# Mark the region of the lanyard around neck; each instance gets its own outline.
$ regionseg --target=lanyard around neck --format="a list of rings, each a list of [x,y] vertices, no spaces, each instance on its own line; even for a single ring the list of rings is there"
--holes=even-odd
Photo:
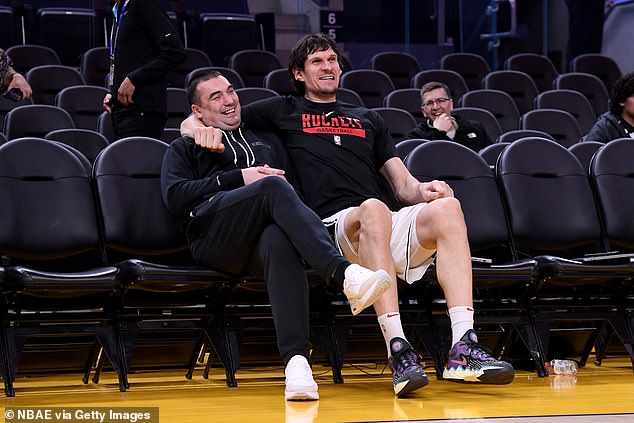
[[[130,0],[126,0],[123,4],[119,9],[118,4],[115,4],[112,9],[116,26],[115,27],[114,23],[111,31],[110,42],[110,56],[113,61],[114,59],[119,29],[122,21],[125,10]]]

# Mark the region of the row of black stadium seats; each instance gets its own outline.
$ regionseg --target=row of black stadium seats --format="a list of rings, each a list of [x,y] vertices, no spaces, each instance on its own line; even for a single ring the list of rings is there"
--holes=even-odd
[[[12,139],[30,136],[43,137],[51,131],[76,129],[97,132],[105,137],[109,143],[113,140],[112,128],[108,113],[101,110],[101,103],[105,90],[98,87],[84,85],[64,88],[56,97],[56,106],[36,104],[4,103],[10,108],[2,120],[4,139]],[[485,100],[490,101],[486,104],[475,103],[480,107],[459,107],[453,110],[455,114],[481,123],[493,141],[505,141],[499,137],[504,133],[517,130],[534,130],[543,132],[567,148],[583,139],[584,132],[580,125],[583,115],[573,115],[574,110],[569,108],[570,114],[562,105],[561,109],[543,108],[532,110],[520,116],[513,113],[513,109],[505,106],[501,100],[505,100],[508,107],[511,101],[506,93],[490,90],[471,91],[472,96],[482,95]],[[178,126],[189,113],[188,103],[184,89],[168,88],[168,119],[163,140],[169,143],[178,136]],[[373,109],[383,117],[394,140],[398,143],[407,137],[408,133],[417,126],[418,122],[414,116],[406,110],[396,107],[383,107]],[[279,94],[267,88],[246,87],[237,90],[243,105]],[[358,105],[363,105],[362,100],[353,90],[340,89],[339,97],[344,101]],[[544,97],[558,94],[576,96],[575,92],[553,91],[544,93]],[[595,122],[587,117],[586,128]],[[4,114],[0,99],[0,117]]]
[[[483,85],[490,88],[466,91],[455,104],[459,107],[474,107],[486,109],[495,115],[503,131],[518,129],[520,115],[530,110],[546,108],[561,109],[571,113],[576,119],[582,134],[587,133],[599,115],[608,109],[608,94],[597,77],[582,73],[560,74],[555,81],[555,89],[538,94],[528,75],[517,71],[500,71],[488,74],[483,80]],[[263,89],[271,90],[284,95],[293,92],[286,70],[280,68],[280,62],[273,53],[257,50],[240,52],[235,55],[235,68],[214,68],[221,71],[238,87],[265,85],[251,98],[244,98],[245,104],[255,99],[270,96]],[[419,94],[416,89],[395,89],[388,76],[377,70],[356,70],[345,73],[340,86],[359,95],[361,104],[370,107],[396,107],[410,112],[418,121],[422,120]],[[36,67],[26,73],[34,89],[34,99],[36,103],[53,104],[55,97],[63,88],[84,82],[79,72],[69,67],[50,65]],[[209,66],[195,67],[209,63],[204,54],[192,54],[193,60],[172,73],[174,82],[183,86],[201,69],[209,69]],[[168,103],[170,107],[169,113],[174,120],[186,115],[187,103],[183,94],[176,94],[177,88],[169,88],[175,94]],[[421,77],[443,80],[442,75],[462,79],[455,71],[442,70],[421,71],[416,75],[418,85],[430,80]],[[94,116],[99,106],[92,96],[87,96],[80,107]],[[15,107],[6,101],[0,102],[0,108]],[[346,95],[345,101],[358,103],[357,99]],[[500,133],[493,127],[490,135],[493,139]],[[105,61],[101,67],[103,71],[108,68]],[[573,130],[574,124],[565,125]],[[177,126],[170,122],[167,127]],[[103,75],[99,75],[98,80],[103,80]],[[241,75],[247,78],[247,84]]]
[[[585,135],[595,122],[595,117],[574,112],[581,109],[584,103],[580,102],[579,108],[571,107],[566,110],[566,106],[553,102],[520,115],[517,111],[507,106],[512,105],[510,97],[503,92],[491,90],[472,91],[473,96],[467,104],[473,105],[453,109],[452,114],[481,123],[492,142],[499,142],[503,134],[513,131],[522,130],[540,131],[559,143],[567,147],[584,140]],[[386,123],[394,140],[397,144],[408,137],[409,132],[417,126],[420,122],[415,115],[397,106],[373,108],[376,112],[380,114]],[[577,98],[578,93],[551,91],[543,94],[550,95],[565,95],[572,94],[571,98]],[[485,100],[481,103],[476,100],[476,95]]]
[[[52,1],[48,2],[13,2],[12,7],[0,6],[0,21],[3,29],[0,33],[1,45],[5,47],[22,44],[42,44],[55,50],[65,65],[77,66],[82,53],[93,47],[107,45],[107,34],[112,24],[112,15],[109,2],[99,1],[79,0],[73,3]],[[167,12],[175,29],[188,46],[204,49],[217,64],[224,64],[230,55],[239,50],[265,47],[265,32],[267,44],[271,44],[273,20],[266,14],[262,14],[259,18],[244,12],[234,12],[245,8],[234,6],[245,2],[222,2],[183,0],[178,2],[165,2],[169,11],[171,3],[178,4],[178,10]]]
[[[447,181],[460,201],[466,220],[471,251],[474,256],[493,260],[494,266],[473,262],[473,273],[477,315],[476,322],[488,319],[513,325],[527,345],[537,365],[548,356],[549,326],[556,321],[579,322],[598,328],[606,323],[624,344],[634,366],[633,329],[634,295],[631,284],[634,247],[634,231],[630,216],[634,191],[633,166],[634,146],[628,138],[606,144],[597,151],[588,172],[571,151],[552,141],[540,138],[525,138],[509,144],[500,155],[494,170],[476,153],[458,144],[445,141],[425,141],[408,155],[405,163],[414,176],[422,181],[441,179]],[[584,364],[594,344],[590,342],[580,361]],[[597,357],[605,353],[597,346]],[[627,257],[618,257],[614,252],[624,253]]]
[[[91,166],[81,155],[60,144],[40,139],[15,140],[0,146],[0,190],[11,198],[0,211],[0,246],[4,266],[0,272],[2,287],[1,367],[7,395],[11,395],[25,338],[42,334],[94,334],[119,377],[120,390],[129,388],[127,377],[137,335],[142,330],[199,329],[221,359],[229,386],[236,386],[235,370],[239,364],[236,341],[227,322],[229,294],[247,279],[200,268],[193,263],[177,223],[163,206],[159,184],[161,162],[167,144],[149,138],[130,138],[108,145]],[[608,251],[634,252],[634,232],[629,219],[634,193],[631,142],[612,142],[601,149],[593,162],[592,179],[597,195],[595,199],[589,178],[577,159],[559,144],[541,138],[516,141],[502,153],[495,173],[475,152],[455,143],[430,141],[412,151],[405,163],[418,180],[445,179],[452,187],[464,210],[472,253],[480,258],[472,263],[477,323],[500,326],[523,339],[540,376],[547,375],[543,362],[548,358],[549,324],[558,320],[592,322],[598,330],[608,323],[634,360],[632,327],[634,303],[630,282],[634,275],[634,266],[631,257],[606,259]],[[432,313],[441,295],[433,266],[420,282],[410,286],[401,285],[403,323],[414,326],[439,371],[450,341],[441,338],[435,328],[446,321],[442,313]],[[336,346],[345,344],[345,336],[336,327],[354,325],[317,286],[312,306],[338,340],[327,345],[335,382],[341,382],[342,351]],[[513,353],[507,344],[500,347],[507,355]],[[249,316],[249,321],[257,320],[257,313]],[[583,364],[591,350],[584,351]],[[266,303],[265,290],[259,297]]]
[[[552,136],[544,132],[533,130],[516,130],[504,133],[497,139],[495,143],[482,148],[478,153],[487,163],[493,170],[497,164],[497,161],[502,151],[513,142],[525,138],[542,138],[556,141]],[[568,146],[568,150],[573,153],[585,169],[589,172],[591,161],[597,151],[606,144],[596,141],[584,141]],[[431,140],[416,138],[408,138],[396,144],[396,151],[399,157],[405,162],[410,153],[417,147],[422,144]],[[622,139],[627,141],[627,138]],[[451,141],[441,140],[447,142]]]
[[[555,88],[574,89],[587,95],[597,115],[607,108],[607,95],[615,81],[621,74],[617,64],[608,56],[587,54],[574,58],[571,74],[558,74],[547,57],[528,53],[514,55],[507,60],[508,69],[500,71],[490,71],[487,62],[480,56],[468,53],[455,53],[443,56],[440,69],[421,70],[415,57],[405,53],[383,52],[373,55],[370,69],[356,69],[358,74],[369,74],[359,82],[353,81],[361,76],[349,77],[350,83],[362,87],[364,82],[371,78],[380,99],[371,99],[368,107],[377,107],[388,93],[396,89],[419,88],[426,82],[435,80],[446,83],[452,91],[455,100],[460,99],[465,92],[485,88],[501,90],[511,94],[521,112],[532,109],[532,102],[538,93]],[[266,87],[283,94],[292,92],[288,76],[278,56],[270,51],[251,49],[234,52],[223,67],[227,67],[240,74],[240,86]],[[25,73],[34,66],[45,64],[60,64],[60,60],[52,49],[40,45],[13,46],[9,51],[21,72]],[[87,83],[102,86],[109,68],[109,51],[105,46],[88,50],[82,56],[80,70]],[[169,75],[168,80],[172,87],[184,87],[186,75],[196,69],[216,65],[204,51],[188,48],[187,60]],[[352,70],[348,62],[344,66],[344,74]],[[386,75],[377,75],[368,71],[379,71]],[[541,67],[553,67],[549,73]],[[532,62],[545,63],[538,66]],[[265,79],[268,74],[274,71],[272,75]]]

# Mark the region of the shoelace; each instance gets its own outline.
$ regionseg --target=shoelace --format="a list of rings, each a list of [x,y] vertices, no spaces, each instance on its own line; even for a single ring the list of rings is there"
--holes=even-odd
[[[403,373],[407,369],[413,366],[417,366],[418,364],[419,355],[411,349],[407,349],[393,356],[393,361],[395,369],[395,373],[397,376]]]
[[[312,380],[312,369],[309,367],[304,366],[299,364],[297,364],[292,367],[292,370],[288,373],[290,373],[290,378],[293,379],[301,379],[299,380],[311,378]]]
[[[469,354],[478,359],[485,361],[495,360],[492,355],[492,352],[488,348],[483,345],[479,343],[472,344],[466,344],[469,350]]]

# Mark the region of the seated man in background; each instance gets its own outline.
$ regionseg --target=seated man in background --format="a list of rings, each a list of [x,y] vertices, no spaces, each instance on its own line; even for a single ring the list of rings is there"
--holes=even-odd
[[[297,173],[296,182],[309,207],[317,213],[331,230],[335,241],[346,258],[367,268],[387,270],[393,281],[397,276],[410,283],[420,279],[433,260],[437,261],[437,277],[445,295],[452,327],[452,348],[442,375],[446,380],[498,384],[510,383],[514,377],[514,368],[508,363],[496,360],[479,343],[473,327],[473,308],[470,253],[464,219],[460,205],[448,184],[441,181],[421,183],[412,176],[398,157],[386,124],[375,111],[337,101],[337,91],[341,74],[340,55],[336,43],[326,34],[310,34],[299,40],[289,55],[289,73],[300,96],[275,97],[249,104],[243,110],[243,120],[249,127],[272,132],[279,136],[286,147]],[[400,317],[396,284],[392,285],[374,304],[387,349],[389,365],[392,371],[394,393],[400,397],[426,386],[429,380],[418,363],[419,356],[405,337]],[[214,143],[209,141],[212,129],[197,126],[196,117],[189,117],[181,127],[181,131],[193,134],[198,145],[214,150]],[[397,199],[406,206],[397,211],[391,211],[381,178],[386,179]]]
[[[600,116],[595,124],[584,138],[584,140],[591,141],[597,141],[605,143],[619,138],[630,137],[634,138],[634,72],[624,75],[616,81],[612,89],[610,101],[610,110]]]
[[[445,84],[438,82],[428,82],[421,89],[421,97],[422,101],[421,110],[426,120],[408,134],[406,138],[419,138],[431,140],[450,140],[463,145],[477,152],[492,143],[483,126],[478,122],[462,118],[458,115],[452,117],[453,103],[450,90]]]
[[[214,151],[198,146],[192,138],[182,137],[172,142],[164,158],[161,176],[162,194],[168,209],[183,220],[190,249],[195,259],[202,265],[230,273],[248,272],[266,279],[279,348],[286,367],[286,400],[315,400],[319,398],[309,363],[309,289],[304,261],[326,281],[333,279],[338,288],[346,294],[354,315],[370,305],[390,286],[391,278],[385,270],[371,271],[347,260],[337,251],[326,229],[317,215],[302,202],[284,176],[285,172],[275,166],[283,163],[279,153],[286,153],[270,137],[266,138],[241,127],[241,108],[236,92],[227,79],[216,71],[209,71],[194,79],[188,87],[188,96],[193,113],[206,125],[213,126],[212,134],[216,142]]]

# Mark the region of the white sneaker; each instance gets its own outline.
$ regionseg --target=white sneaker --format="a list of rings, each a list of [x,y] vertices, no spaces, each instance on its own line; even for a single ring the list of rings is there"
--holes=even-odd
[[[296,355],[291,358],[286,367],[285,372],[286,377],[285,400],[319,400],[318,386],[314,380],[312,374],[312,370],[306,358],[301,355]]]
[[[357,315],[363,310],[373,304],[389,287],[392,281],[390,275],[384,270],[373,271],[356,264],[352,264],[345,269],[344,292],[348,299],[353,315]]]

